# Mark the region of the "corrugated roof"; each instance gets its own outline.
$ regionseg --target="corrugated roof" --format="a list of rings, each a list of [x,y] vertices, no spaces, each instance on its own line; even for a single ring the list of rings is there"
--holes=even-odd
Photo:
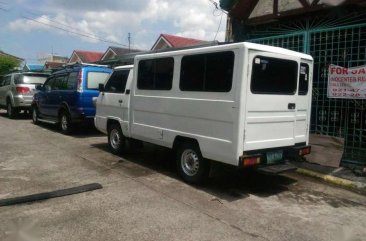
[[[110,47],[113,51],[114,52],[115,52],[117,56],[119,56],[129,53],[137,52],[141,52],[141,50],[133,49],[124,48],[112,46]]]
[[[173,35],[167,34],[161,34],[158,40],[162,37],[173,47],[181,47],[186,46],[199,44],[206,43],[207,41],[190,38],[187,38]]]
[[[60,67],[62,67],[65,63],[56,62],[50,61],[46,61],[44,65],[45,67],[45,69],[52,69]]]
[[[104,53],[100,52],[90,51],[78,50],[74,50],[74,53],[80,58],[83,63],[86,63],[95,62],[100,60]]]
[[[26,68],[30,71],[42,71],[44,67],[44,65],[42,64],[26,64]]]

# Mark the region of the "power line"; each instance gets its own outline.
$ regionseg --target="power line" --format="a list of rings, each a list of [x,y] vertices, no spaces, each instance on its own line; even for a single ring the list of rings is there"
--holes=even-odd
[[[49,27],[64,31],[71,34],[77,35],[88,38],[97,40],[102,42],[119,45],[122,46],[128,47],[129,46],[118,42],[108,40],[95,36],[88,34],[72,31],[69,30],[58,26],[47,23],[42,22],[35,19],[24,16],[22,16],[22,18],[38,23]]]
[[[46,16],[43,15],[37,18],[38,19],[40,18],[45,19],[58,25],[60,25],[68,28],[69,29],[73,30],[78,33],[83,33],[94,38],[96,38],[103,39],[103,38],[93,33],[85,31],[80,31],[82,30],[77,29],[74,27],[64,23],[62,23],[58,21],[53,20],[47,16]],[[29,13],[33,15],[38,16],[38,14],[33,13],[29,11],[26,11]],[[122,45],[124,44],[119,44]]]

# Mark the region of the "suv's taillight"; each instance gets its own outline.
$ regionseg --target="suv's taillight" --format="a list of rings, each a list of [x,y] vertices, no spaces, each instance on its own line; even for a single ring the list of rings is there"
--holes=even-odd
[[[30,89],[27,87],[16,87],[16,92],[20,94],[25,94],[30,93]]]
[[[82,83],[83,77],[83,73],[81,69],[78,74],[77,81],[77,90],[78,92],[82,92],[83,90]]]

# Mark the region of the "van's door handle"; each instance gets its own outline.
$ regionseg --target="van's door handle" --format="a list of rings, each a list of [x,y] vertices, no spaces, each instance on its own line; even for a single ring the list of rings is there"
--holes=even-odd
[[[120,103],[122,103],[124,101],[120,99],[120,100],[117,101]]]
[[[291,109],[295,109],[296,105],[295,103],[289,103],[288,105],[288,109],[293,110]]]

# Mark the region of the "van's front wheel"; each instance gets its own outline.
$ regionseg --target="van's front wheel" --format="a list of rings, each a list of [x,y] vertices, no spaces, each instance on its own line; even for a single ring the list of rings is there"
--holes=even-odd
[[[113,154],[120,154],[124,151],[125,147],[125,137],[124,137],[119,124],[112,124],[108,129],[108,144],[110,149]]]
[[[178,148],[177,153],[177,165],[178,171],[183,180],[189,183],[196,184],[203,182],[208,176],[209,172],[209,161],[203,158],[199,149],[197,145],[190,143],[184,143]]]

